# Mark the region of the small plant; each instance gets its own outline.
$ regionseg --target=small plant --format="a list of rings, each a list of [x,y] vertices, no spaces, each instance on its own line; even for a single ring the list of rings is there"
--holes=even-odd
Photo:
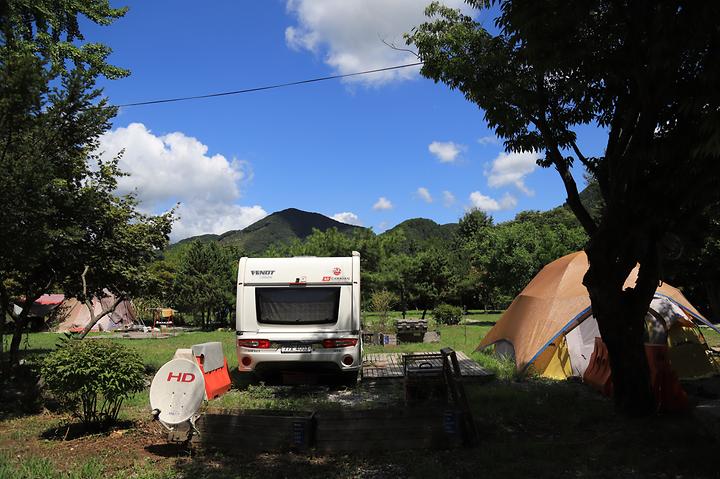
[[[46,385],[60,403],[74,414],[87,426],[94,426],[106,429],[115,424],[123,401],[132,394],[143,390],[145,385],[144,366],[139,354],[120,344],[104,340],[69,340],[47,356],[40,369]]]
[[[382,291],[377,291],[372,294],[370,300],[372,310],[378,314],[378,327],[380,331],[385,331],[388,325],[389,312],[399,298],[392,292],[387,290],[380,290]]]
[[[461,320],[463,311],[460,307],[447,304],[441,304],[433,309],[432,316],[438,324],[453,325],[459,324],[460,320]]]

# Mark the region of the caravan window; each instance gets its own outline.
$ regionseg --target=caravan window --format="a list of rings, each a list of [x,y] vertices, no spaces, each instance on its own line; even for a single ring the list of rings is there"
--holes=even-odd
[[[337,322],[340,293],[340,287],[304,287],[300,288],[256,288],[255,294],[256,298],[257,322],[273,324],[324,324]]]

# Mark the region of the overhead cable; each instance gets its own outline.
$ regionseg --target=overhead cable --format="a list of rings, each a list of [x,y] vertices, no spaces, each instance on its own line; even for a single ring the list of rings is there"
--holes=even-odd
[[[138,106],[177,102],[228,96],[261,91],[282,88],[292,86],[344,78],[382,72],[422,65],[423,61],[414,63],[387,67],[345,74],[334,75],[303,80],[251,88],[200,95],[161,99],[121,104],[116,106],[124,108]]]

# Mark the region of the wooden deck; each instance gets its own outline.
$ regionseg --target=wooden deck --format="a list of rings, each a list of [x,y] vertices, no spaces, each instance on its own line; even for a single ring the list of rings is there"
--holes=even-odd
[[[364,379],[400,379],[404,377],[403,370],[403,353],[374,353],[365,355],[362,367],[362,375]],[[456,352],[462,376],[469,379],[488,380],[493,378],[494,374],[484,369],[476,362],[460,351]],[[442,367],[442,359],[429,359],[428,361],[435,367]],[[438,353],[421,353],[412,353],[413,355],[432,354]]]

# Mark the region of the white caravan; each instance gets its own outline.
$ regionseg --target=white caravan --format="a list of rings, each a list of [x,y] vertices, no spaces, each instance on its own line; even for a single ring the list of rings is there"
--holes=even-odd
[[[356,378],[362,362],[362,346],[360,330],[360,254],[353,251],[351,257],[242,258],[239,262],[237,292],[236,323],[238,366],[240,372],[254,372],[261,375],[274,372],[282,372],[341,373],[350,383]]]

